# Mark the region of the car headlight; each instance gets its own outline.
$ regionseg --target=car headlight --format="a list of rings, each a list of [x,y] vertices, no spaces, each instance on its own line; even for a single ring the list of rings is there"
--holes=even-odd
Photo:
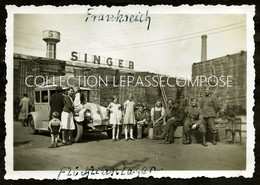
[[[84,117],[91,118],[91,114],[90,110],[86,110],[84,114],[86,116]]]

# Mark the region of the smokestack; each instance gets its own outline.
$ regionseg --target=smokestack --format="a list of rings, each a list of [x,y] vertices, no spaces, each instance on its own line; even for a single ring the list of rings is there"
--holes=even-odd
[[[46,58],[55,59],[56,59],[56,45],[60,40],[60,33],[56,31],[50,30],[47,30],[43,31],[43,40],[47,43]]]
[[[207,59],[207,35],[202,35],[202,39],[201,52],[201,61],[206,61]]]

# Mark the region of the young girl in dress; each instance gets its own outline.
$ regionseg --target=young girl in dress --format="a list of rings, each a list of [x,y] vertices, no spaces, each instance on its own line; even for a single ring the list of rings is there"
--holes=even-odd
[[[134,140],[133,135],[133,127],[135,124],[135,116],[134,112],[135,102],[134,103],[132,94],[129,94],[128,99],[124,104],[124,117],[125,133],[125,141],[129,140],[128,139],[128,130],[130,130],[130,135],[129,139],[132,140]]]
[[[50,147],[51,148],[58,147],[58,137],[61,130],[61,121],[59,119],[60,114],[56,111],[52,113],[52,119],[50,120],[48,128],[51,134],[51,143],[52,143]]]
[[[110,112],[110,124],[113,125],[112,134],[112,140],[113,142],[117,140],[118,142],[119,140],[119,132],[120,128],[119,128],[121,124],[122,115],[121,106],[118,102],[118,97],[116,96],[113,97],[113,102],[111,102],[107,108]]]

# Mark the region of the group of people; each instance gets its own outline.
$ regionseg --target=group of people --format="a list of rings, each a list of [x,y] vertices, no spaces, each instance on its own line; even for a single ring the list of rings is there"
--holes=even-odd
[[[51,135],[52,139],[51,143],[52,143],[50,147],[53,148],[58,146],[58,141],[60,133],[61,131],[62,133],[62,140],[61,140],[64,145],[68,145],[72,144],[72,134],[75,129],[75,126],[73,116],[74,112],[82,108],[84,101],[82,98],[79,87],[72,88],[71,86],[64,94],[61,87],[57,87],[55,94],[51,95],[50,106],[51,107],[50,116],[49,128]]]
[[[197,98],[192,98],[189,106],[181,106],[179,100],[168,100],[167,105],[164,109],[160,100],[158,100],[155,105],[150,111],[143,106],[141,102],[135,103],[133,99],[133,95],[129,94],[127,99],[124,103],[122,107],[118,100],[118,96],[114,96],[112,101],[107,108],[110,121],[112,128],[112,142],[120,140],[120,127],[124,124],[124,129],[125,141],[132,140],[134,141],[137,134],[134,135],[134,131],[141,132],[141,137],[146,135],[148,138],[148,134],[151,129],[153,130],[154,139],[165,139],[165,144],[170,144],[174,142],[174,135],[178,126],[183,126],[185,136],[185,140],[184,144],[191,144],[191,133],[194,129],[201,133],[203,146],[207,146],[206,135],[208,129],[212,135],[212,143],[216,145],[217,130],[215,126],[215,118],[219,109],[217,98],[214,94],[211,93],[209,86],[204,86],[205,93],[199,103]],[[51,135],[51,148],[57,147],[60,134],[62,131],[62,143],[66,145],[72,144],[71,136],[75,128],[73,116],[74,112],[81,110],[84,103],[79,87],[69,88],[64,94],[61,87],[57,87],[55,94],[51,95],[50,106],[51,107],[50,116],[49,128]],[[28,114],[29,106],[29,99],[25,93],[24,96],[21,100],[20,105],[21,110],[19,116],[20,120],[24,120],[26,114]]]
[[[215,126],[215,118],[219,110],[217,99],[215,95],[211,93],[209,86],[204,86],[205,93],[200,101],[196,98],[191,98],[190,105],[186,106],[181,106],[179,100],[168,100],[166,108],[163,107],[161,101],[157,101],[155,106],[151,108],[151,111],[144,110],[144,106],[141,104],[135,104],[132,94],[129,95],[127,100],[122,108],[118,102],[118,97],[114,96],[113,102],[111,102],[107,108],[110,113],[110,122],[113,126],[112,141],[116,141],[119,140],[119,128],[123,123],[124,127],[125,140],[135,140],[133,135],[133,131],[135,127],[140,128],[143,134],[148,134],[147,130],[149,130],[149,128],[153,128],[153,133],[156,139],[165,139],[165,144],[170,144],[174,142],[174,135],[176,130],[178,126],[183,126],[185,138],[184,144],[192,144],[191,136],[191,132],[195,130],[201,133],[202,139],[202,145],[207,147],[206,134],[207,130],[211,131],[212,137],[212,141],[213,145],[216,145],[217,130]],[[130,136],[128,139],[128,129],[130,132]]]
[[[202,137],[202,142],[203,146],[207,146],[206,137],[207,128],[211,132],[212,136],[212,144],[215,145],[217,144],[216,140],[217,136],[217,130],[215,126],[215,119],[219,110],[219,107],[217,99],[215,95],[211,93],[209,86],[204,87],[205,92],[199,103],[197,98],[191,98],[191,104],[184,109],[183,107],[178,107],[178,101],[174,102],[173,110],[170,102],[168,102],[168,110],[166,114],[166,121],[164,129],[162,134],[157,137],[160,139],[165,139],[165,144],[169,144],[173,142],[173,138],[177,127],[183,125],[183,128],[185,136],[185,140],[184,144],[192,144],[191,135],[191,131],[196,130],[201,133]],[[171,111],[174,110],[176,111]]]
[[[119,139],[120,126],[123,124],[125,125],[125,139],[127,142],[128,138],[128,130],[130,131],[130,135],[129,139],[132,140],[134,140],[133,133],[133,127],[135,124],[135,117],[134,112],[135,102],[133,101],[133,97],[131,93],[128,97],[128,99],[124,104],[124,111],[122,111],[122,108],[118,101],[118,97],[116,96],[113,97],[113,102],[111,102],[107,108],[107,109],[109,113],[110,121],[111,126],[112,124],[112,141],[118,141]]]

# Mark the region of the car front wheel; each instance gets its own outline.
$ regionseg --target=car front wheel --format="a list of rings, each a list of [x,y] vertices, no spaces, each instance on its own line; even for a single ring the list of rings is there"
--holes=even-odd
[[[74,132],[72,136],[73,136],[74,143],[75,142],[80,142],[82,140],[83,134],[83,124],[75,121],[74,119],[75,124],[75,128],[76,127]]]
[[[34,121],[33,117],[30,117],[28,121],[28,125],[29,133],[32,134],[37,134],[38,130],[35,129]]]

